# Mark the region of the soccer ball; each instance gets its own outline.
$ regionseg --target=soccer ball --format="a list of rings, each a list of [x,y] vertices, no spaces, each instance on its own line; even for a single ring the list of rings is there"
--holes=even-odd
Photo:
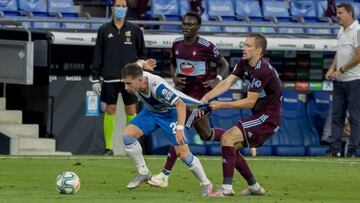
[[[79,191],[80,187],[80,178],[73,172],[61,172],[56,179],[56,188],[59,193],[64,194],[73,194]]]

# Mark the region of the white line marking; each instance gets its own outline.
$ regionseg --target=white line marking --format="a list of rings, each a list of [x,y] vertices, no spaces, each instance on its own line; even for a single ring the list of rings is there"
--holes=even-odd
[[[245,157],[247,161],[270,161],[293,162],[302,162],[325,163],[332,163],[337,164],[341,163],[346,164],[360,164],[360,159],[354,158],[349,159],[343,158],[331,158],[321,157],[317,158],[301,157],[297,158],[277,157],[268,157],[270,158],[262,157]],[[130,158],[126,156],[111,156],[113,157],[105,156],[0,156],[0,160],[13,159],[47,159],[49,158],[53,159],[74,160],[78,159],[87,160],[85,159],[92,160],[102,160],[100,159],[109,160],[124,160]],[[221,156],[199,156],[201,160],[212,161],[221,161]],[[153,156],[149,155],[144,157],[148,160],[164,160],[164,162],[166,158],[165,154],[164,156],[158,155],[160,156]]]

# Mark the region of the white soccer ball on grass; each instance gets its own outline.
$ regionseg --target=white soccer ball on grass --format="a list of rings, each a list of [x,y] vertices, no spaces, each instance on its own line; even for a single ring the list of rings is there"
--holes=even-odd
[[[80,187],[80,179],[78,175],[73,172],[72,172],[66,171],[68,172],[64,172],[60,173],[56,179],[56,188],[59,193],[64,194],[74,194],[79,191]]]

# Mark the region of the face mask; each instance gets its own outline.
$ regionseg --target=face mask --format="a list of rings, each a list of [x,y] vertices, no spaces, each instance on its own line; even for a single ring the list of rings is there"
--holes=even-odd
[[[127,9],[123,7],[115,7],[114,12],[115,17],[118,19],[123,19],[125,18]]]

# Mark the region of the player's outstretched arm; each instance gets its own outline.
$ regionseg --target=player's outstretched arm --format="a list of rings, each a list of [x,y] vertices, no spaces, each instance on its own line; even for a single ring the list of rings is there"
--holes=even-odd
[[[154,59],[150,59],[144,60],[140,59],[135,62],[145,70],[148,70],[153,71],[157,64],[157,61]]]
[[[230,74],[226,79],[222,81],[218,84],[209,92],[205,95],[203,97],[200,101],[202,103],[207,103],[212,99],[220,95],[230,89],[230,88],[234,82],[234,81],[238,79],[238,77],[234,75]]]
[[[240,100],[228,102],[224,102],[214,101],[209,104],[209,106],[212,110],[228,108],[239,108],[241,109],[252,108],[254,107],[258,97],[259,97],[259,93],[257,92],[248,92],[248,96],[245,98]]]

